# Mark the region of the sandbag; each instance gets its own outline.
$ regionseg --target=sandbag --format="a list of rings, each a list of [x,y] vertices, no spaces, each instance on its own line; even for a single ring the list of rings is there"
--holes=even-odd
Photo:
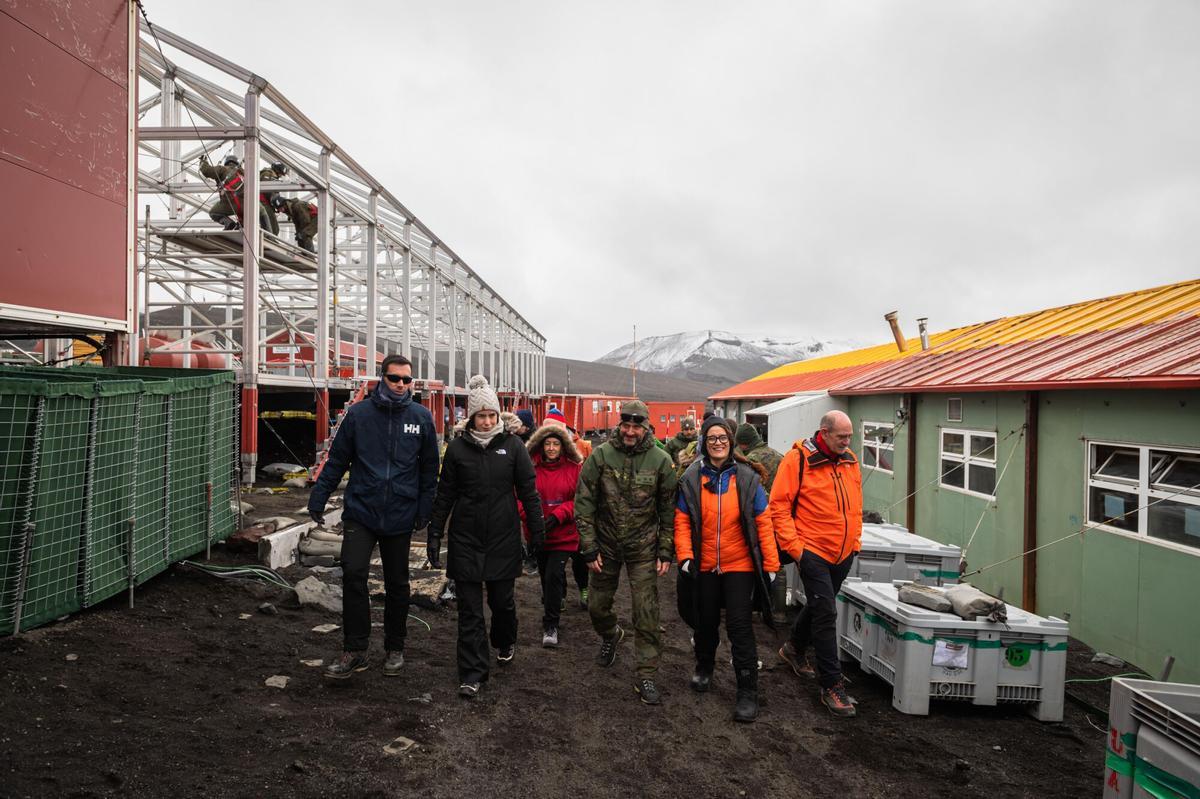
[[[967,583],[959,584],[945,587],[942,592],[952,605],[955,614],[966,620],[974,620],[979,617],[985,617],[992,622],[1003,623],[1007,621],[1007,606],[1003,601],[987,594]]]
[[[953,607],[951,602],[938,588],[913,583],[906,583],[898,589],[898,601],[921,607],[941,613],[948,613],[953,612]]]

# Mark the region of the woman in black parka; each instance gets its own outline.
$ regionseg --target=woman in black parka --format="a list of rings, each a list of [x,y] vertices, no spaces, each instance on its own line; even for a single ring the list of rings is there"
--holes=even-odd
[[[483,605],[485,584],[492,622],[490,639],[501,665],[514,659],[517,625],[514,596],[514,581],[521,573],[523,554],[518,498],[523,505],[532,547],[536,552],[544,536],[544,524],[534,468],[526,447],[515,433],[521,423],[513,414],[502,413],[496,394],[482,375],[470,378],[466,417],[461,434],[448,445],[443,458],[430,527],[429,554],[436,567],[442,531],[447,531],[447,576],[455,581],[459,616],[457,654],[460,697],[474,698],[488,677],[490,657]]]

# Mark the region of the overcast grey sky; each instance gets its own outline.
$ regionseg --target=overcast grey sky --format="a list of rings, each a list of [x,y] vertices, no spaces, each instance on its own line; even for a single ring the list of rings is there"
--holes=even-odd
[[[305,2],[144,0],[150,19],[268,78],[425,221],[548,338],[549,354],[592,359],[628,340],[635,322],[642,337],[710,326],[748,336],[854,338],[870,344],[889,340],[882,313],[897,308],[909,334],[924,314],[936,329],[1200,276],[1200,4],[1191,0],[791,2]]]

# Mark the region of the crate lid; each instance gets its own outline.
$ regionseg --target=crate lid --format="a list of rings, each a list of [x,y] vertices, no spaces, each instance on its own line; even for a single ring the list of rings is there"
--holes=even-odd
[[[861,549],[865,552],[875,551],[888,552],[911,552],[945,558],[958,558],[962,555],[959,547],[940,543],[912,533],[901,525],[864,523],[862,528]]]
[[[900,623],[910,627],[937,629],[940,635],[943,631],[960,630],[965,632],[992,631],[1061,636],[1069,635],[1069,626],[1067,622],[1053,617],[1041,617],[1012,605],[1007,605],[1008,620],[1006,624],[991,622],[983,618],[967,621],[952,613],[940,613],[898,601],[898,587],[906,581],[882,582],[866,582],[852,577],[846,579],[841,588],[841,594],[882,611]]]

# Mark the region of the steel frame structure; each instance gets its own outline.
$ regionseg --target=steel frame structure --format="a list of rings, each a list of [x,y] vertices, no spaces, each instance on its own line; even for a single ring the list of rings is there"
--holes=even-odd
[[[401,353],[413,361],[416,378],[431,381],[444,378],[448,396],[461,393],[456,374],[485,373],[497,389],[531,399],[545,389],[545,338],[421,220],[272,85],[263,78],[178,35],[144,22],[140,22],[137,157],[138,209],[146,209],[138,224],[138,325],[143,359],[158,351],[182,355],[185,366],[199,353],[221,355],[243,382],[243,477],[252,482],[257,458],[256,425],[259,387],[316,391],[318,408],[329,409],[329,389],[346,388],[375,372],[373,353]],[[218,164],[217,149],[231,147],[244,159],[244,198],[266,191],[286,192],[315,203],[320,224],[315,257],[289,242],[290,224],[282,224],[279,237],[263,231],[257,214],[247,209],[241,231],[224,232],[204,211],[219,195],[199,173],[197,160],[203,154]],[[289,174],[282,181],[260,182],[259,169],[274,159],[288,164]],[[152,348],[146,337],[153,329],[175,339],[169,348]],[[157,324],[149,314],[166,310],[178,324]],[[317,445],[327,436],[327,426],[318,421]],[[312,358],[298,357],[306,347]]]

